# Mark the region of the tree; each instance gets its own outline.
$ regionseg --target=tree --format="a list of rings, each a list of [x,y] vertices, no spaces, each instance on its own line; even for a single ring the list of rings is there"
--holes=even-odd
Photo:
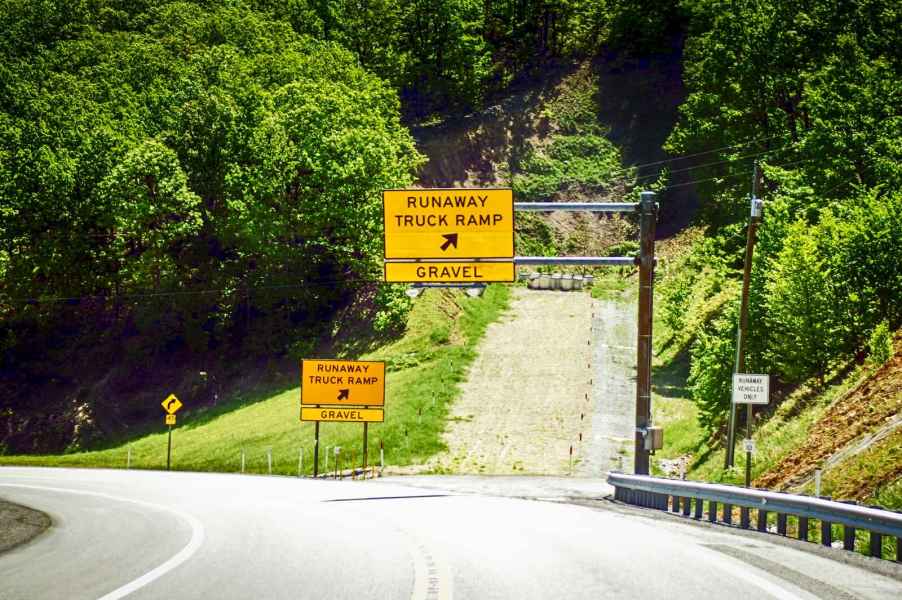
[[[822,383],[828,367],[842,346],[842,334],[836,316],[836,297],[830,272],[818,249],[816,238],[806,223],[797,222],[788,229],[788,236],[767,277],[767,311],[773,344],[770,349],[775,364],[789,381],[799,382],[811,375],[816,375]]]

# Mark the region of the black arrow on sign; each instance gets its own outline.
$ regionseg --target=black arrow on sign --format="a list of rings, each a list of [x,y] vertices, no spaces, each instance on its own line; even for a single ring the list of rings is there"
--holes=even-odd
[[[442,245],[440,250],[445,251],[449,248],[448,247],[453,245],[454,249],[458,247],[458,233],[452,233],[450,234],[442,234],[446,241]]]
[[[167,412],[170,412],[171,410],[172,405],[177,401],[176,399],[172,399],[167,402],[166,407]]]
[[[340,389],[339,392],[340,392],[338,396],[337,400],[349,399],[349,389]]]

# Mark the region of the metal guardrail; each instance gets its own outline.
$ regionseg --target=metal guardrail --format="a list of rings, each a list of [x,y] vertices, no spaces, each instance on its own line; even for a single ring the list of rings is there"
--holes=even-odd
[[[883,558],[883,536],[895,537],[895,561],[902,562],[902,513],[883,509],[807,496],[724,485],[610,472],[606,481],[615,487],[615,499],[629,504],[672,511],[700,521],[704,518],[713,523],[733,524],[733,507],[740,507],[740,528],[749,529],[751,525],[751,510],[757,511],[755,527],[758,531],[769,532],[768,513],[776,514],[776,534],[787,536],[789,515],[795,517],[799,540],[808,541],[812,519],[820,522],[820,543],[825,546],[833,546],[833,525],[841,525],[843,529],[842,541],[844,549],[855,551],[856,529],[869,532],[867,553],[871,556]],[[718,520],[718,504],[723,509]]]

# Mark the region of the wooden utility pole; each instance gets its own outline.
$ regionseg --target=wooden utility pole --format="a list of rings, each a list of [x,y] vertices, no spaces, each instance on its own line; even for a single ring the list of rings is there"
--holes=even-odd
[[[635,460],[634,473],[644,475],[649,474],[649,452],[646,448],[646,438],[651,421],[651,379],[653,288],[655,257],[655,241],[656,205],[654,192],[642,192],[639,205],[640,223],[640,253],[638,257],[639,269],[639,296],[638,319],[636,405]]]
[[[734,373],[745,373],[745,347],[748,328],[748,308],[750,279],[757,229],[761,219],[762,203],[757,197],[757,192],[760,180],[760,170],[755,162],[753,173],[749,225],[748,225],[739,321],[737,339],[736,357],[734,368]],[[737,407],[731,400],[729,421],[727,450],[725,460],[725,465],[728,469],[735,464],[735,439],[737,416]],[[747,439],[751,439],[752,404],[748,404],[746,418],[746,433]],[[747,451],[746,470],[746,487],[750,484],[751,451]]]

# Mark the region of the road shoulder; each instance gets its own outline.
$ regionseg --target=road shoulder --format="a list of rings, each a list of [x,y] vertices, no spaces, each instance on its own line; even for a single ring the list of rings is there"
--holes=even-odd
[[[0,553],[6,552],[35,538],[48,529],[52,523],[50,517],[44,513],[27,507],[0,499]]]

